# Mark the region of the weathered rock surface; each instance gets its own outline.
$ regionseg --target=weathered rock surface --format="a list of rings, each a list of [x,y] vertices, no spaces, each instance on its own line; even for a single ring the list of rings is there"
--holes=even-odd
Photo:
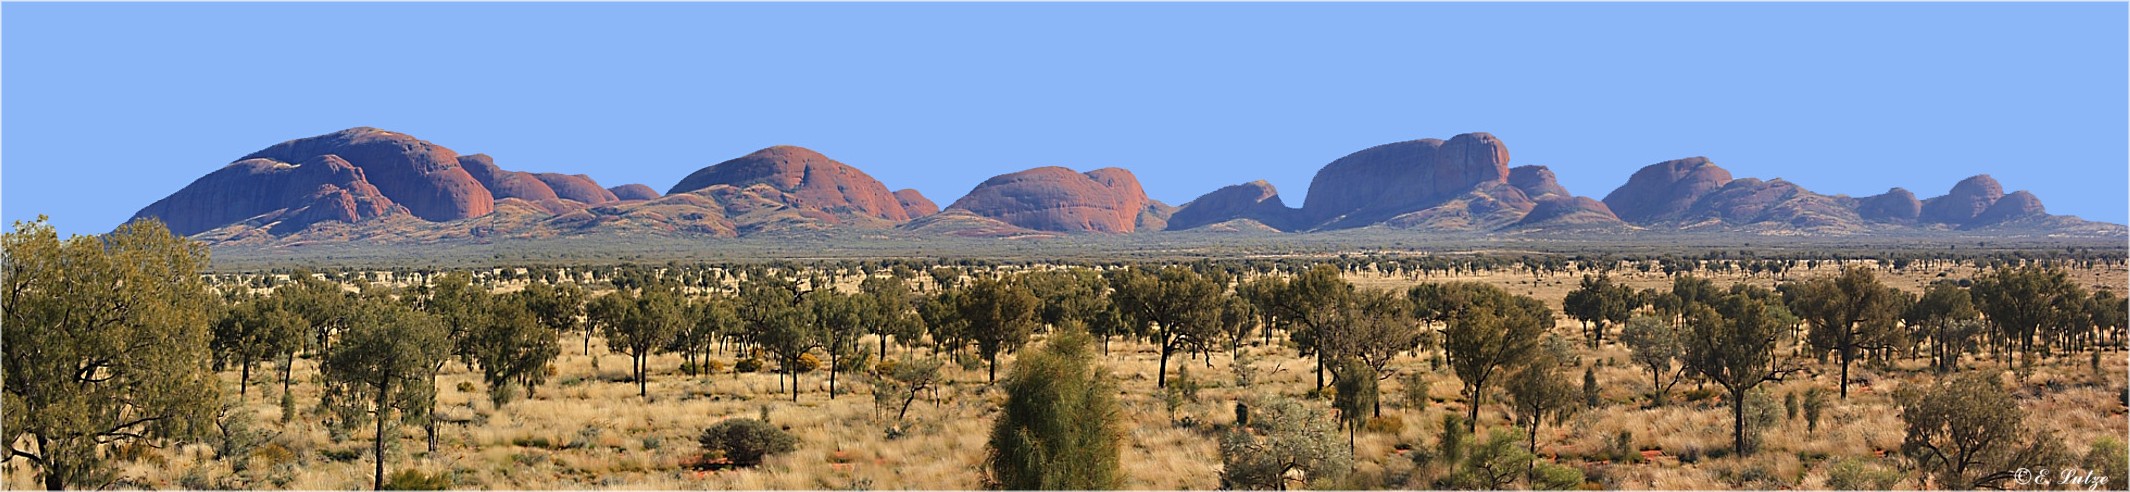
[[[618,201],[617,197],[611,192],[600,186],[587,175],[579,174],[572,175],[557,173],[533,173],[533,176],[550,187],[559,198],[595,205]]]
[[[619,200],[654,200],[662,196],[654,189],[646,185],[631,183],[608,188],[608,191]]]
[[[1659,163],[1644,167],[1632,175],[1627,182],[1606,196],[1602,201],[1621,219],[1629,223],[1646,224],[1673,218],[1689,209],[1696,201],[1730,182],[1732,178],[1728,171],[1716,166],[1704,157],[1693,157]]]
[[[1916,222],[1920,216],[1922,204],[1913,193],[1903,188],[1897,187],[1890,189],[1885,193],[1858,199],[1856,211],[1860,217],[1866,220],[1907,224]]]
[[[1995,201],[1986,209],[1965,225],[1969,227],[1994,224],[2046,215],[2045,209],[2039,198],[2028,191],[2020,190],[2003,196]]]
[[[1968,223],[1980,215],[2004,195],[2002,187],[1993,177],[1985,174],[1967,178],[1957,183],[1947,195],[1931,198],[1922,203],[1920,219],[1926,222],[1941,223],[1959,225]]]
[[[948,207],[947,211],[964,211],[980,217],[991,218],[1016,227],[1041,231],[1075,232],[1130,233],[1137,229],[1140,219],[1150,202],[1136,178],[1128,171],[1118,168],[1107,168],[1081,173],[1062,167],[1050,166],[997,176],[985,181]]]
[[[894,196],[910,218],[914,219],[938,213],[940,210],[936,204],[916,190],[907,188],[893,192]]]
[[[789,205],[804,210],[835,214],[861,215],[897,222],[908,221],[910,217],[901,202],[880,182],[863,172],[808,149],[792,146],[775,146],[695,171],[670,189],[668,195],[690,192],[720,185],[741,189],[756,185],[767,185],[777,191]]]
[[[176,234],[190,235],[237,223],[252,222],[258,226],[280,221],[279,230],[298,230],[323,220],[360,221],[392,214],[410,212],[387,197],[367,180],[363,170],[335,155],[319,155],[295,164],[264,158],[251,158],[238,161],[200,178],[177,192],[149,205],[136,213],[134,219],[151,217],[161,220]]]
[[[493,210],[494,199],[489,190],[461,168],[456,153],[450,149],[403,134],[366,127],[358,127],[325,135],[293,140],[277,144],[239,159],[268,159],[280,162],[308,162],[317,157],[335,155],[363,171],[365,176],[386,198],[405,207],[416,216],[429,221],[449,221],[485,215]]]
[[[1526,165],[1510,169],[1508,183],[1522,191],[1529,198],[1533,200],[1542,200],[1549,197],[1570,197],[1574,196],[1558,183],[1555,175],[1547,166]]]
[[[477,181],[487,188],[495,199],[518,198],[536,202],[560,199],[554,190],[531,173],[503,170],[496,165],[491,157],[484,154],[460,155],[458,161],[463,169]]]
[[[1320,228],[1338,228],[1359,227],[1383,221],[1395,216],[1421,210],[1466,193],[1482,183],[1506,183],[1509,155],[1501,141],[1486,133],[1468,133],[1455,136],[1446,142],[1434,138],[1380,145],[1342,157],[1320,169],[1312,180],[1302,210],[1308,221]]]
[[[1264,180],[1227,186],[1201,196],[1179,207],[1168,219],[1167,230],[1185,230],[1242,219],[1247,219],[1268,227],[1280,228],[1293,221],[1296,211],[1286,206],[1273,186]]]

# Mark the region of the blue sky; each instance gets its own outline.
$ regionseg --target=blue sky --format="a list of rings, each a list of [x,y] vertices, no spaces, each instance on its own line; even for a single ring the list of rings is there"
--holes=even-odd
[[[1602,198],[1641,165],[1702,154],[1741,177],[1784,178],[1825,194],[1875,195],[1895,185],[1934,197],[1965,176],[1984,172],[2042,197],[2051,212],[2123,223],[2130,159],[2126,4],[31,4],[0,5],[0,212],[8,223],[48,213],[63,233],[96,233],[239,156],[284,140],[366,125],[408,133],[465,153],[489,153],[506,169],[590,174],[602,184],[644,183],[663,191],[692,170],[778,143],[806,146],[861,168],[893,188],[915,187],[944,206],[990,176],[1040,165],[1135,170],[1153,197],[1176,205],[1224,185],[1266,178],[1298,206],[1315,170],[1343,154],[1388,142],[1487,130],[1507,142],[1514,164],[1547,164],[1574,193]]]

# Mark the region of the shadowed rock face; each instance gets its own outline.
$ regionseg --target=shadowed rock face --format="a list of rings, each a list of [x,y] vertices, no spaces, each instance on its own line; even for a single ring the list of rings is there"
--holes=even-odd
[[[492,212],[494,199],[490,191],[460,167],[457,154],[449,149],[403,134],[366,127],[359,127],[324,135],[283,142],[239,159],[268,159],[281,162],[306,162],[325,155],[335,155],[363,171],[368,181],[387,198],[405,207],[417,217],[431,221],[447,221],[481,216]]]
[[[1548,195],[1534,200],[1534,206],[1515,226],[1522,228],[1547,227],[1597,227],[1620,226],[1624,223],[1603,203],[1590,197],[1559,195]]]
[[[2026,218],[2045,216],[2046,212],[2039,198],[2028,191],[2020,190],[2001,197],[1966,225],[1972,226],[1989,225]]]
[[[1920,217],[1921,203],[1913,193],[1900,187],[1895,187],[1882,194],[1859,199],[1857,210],[1858,215],[1866,220],[1901,223],[1913,223]]]
[[[176,234],[189,235],[255,219],[261,224],[281,221],[280,230],[300,230],[315,222],[326,220],[359,221],[408,211],[385,196],[367,180],[363,170],[335,155],[322,155],[294,164],[263,158],[241,160],[200,178],[179,191],[148,206],[136,213],[134,218],[158,218]]]
[[[1511,185],[1524,192],[1526,196],[1533,200],[1541,200],[1550,196],[1556,196],[1565,198],[1573,196],[1565,188],[1558,184],[1555,174],[1548,168],[1544,166],[1518,166],[1510,170],[1508,181]]]
[[[915,189],[902,189],[892,193],[904,209],[907,215],[913,219],[938,213],[940,211],[937,205]]]
[[[1644,167],[1632,175],[1626,183],[1606,196],[1603,201],[1621,220],[1637,224],[1646,224],[1674,217],[1686,211],[1701,197],[1729,183],[1732,178],[1728,171],[1714,165],[1703,156],[1663,162]]]
[[[1040,231],[1126,233],[1135,231],[1141,215],[1146,211],[1149,201],[1135,177],[1128,170],[1108,168],[1082,173],[1055,166],[1038,168],[994,177],[980,184],[967,195],[948,207],[946,211],[964,211],[979,217],[994,219],[1016,227]]]
[[[781,192],[792,207],[829,213],[864,215],[897,222],[907,221],[910,217],[900,201],[881,183],[863,172],[810,150],[793,146],[775,146],[701,169],[687,176],[669,190],[668,195],[684,193],[720,185],[742,188],[758,184],[766,184]]]
[[[1326,228],[1359,227],[1424,208],[1463,194],[1483,183],[1505,183],[1509,174],[1507,166],[1509,155],[1502,142],[1486,132],[1457,135],[1447,142],[1432,138],[1381,145],[1350,154],[1325,166],[1313,177],[1302,211],[1310,222],[1327,223]]]
[[[1921,210],[1921,220],[1928,222],[1955,224],[1965,224],[1973,220],[2004,196],[2001,185],[1989,175],[1985,174],[1967,178],[1957,183],[1947,195],[1932,198],[1924,201]]]
[[[632,183],[613,187],[607,190],[619,200],[651,200],[659,198],[661,195],[652,188],[642,184],[636,184]]]
[[[1168,218],[1167,230],[1185,230],[1240,219],[1248,219],[1276,229],[1289,227],[1295,211],[1285,205],[1274,187],[1266,181],[1261,180],[1243,184],[1227,186],[1197,198],[1179,208]]]
[[[459,156],[458,161],[463,169],[477,181],[487,188],[495,199],[519,198],[535,202],[559,199],[554,190],[531,173],[502,170],[493,161],[491,157],[484,154]]]

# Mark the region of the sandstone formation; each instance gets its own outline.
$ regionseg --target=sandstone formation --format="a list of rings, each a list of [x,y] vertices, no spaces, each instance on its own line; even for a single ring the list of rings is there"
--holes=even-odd
[[[1515,228],[1524,229],[1596,228],[1625,226],[1623,222],[1603,203],[1591,197],[1560,195],[1549,195],[1536,199],[1533,208],[1514,224]]]
[[[1920,216],[1922,204],[1912,192],[1900,187],[1893,187],[1883,194],[1860,198],[1855,208],[1861,218],[1874,221],[1901,223],[1914,223]]]
[[[1926,222],[1953,224],[1966,224],[1980,215],[2004,195],[2001,185],[1989,175],[1985,174],[1967,178],[1957,183],[1947,195],[1933,198],[1923,201],[1920,218]]]
[[[367,180],[387,198],[405,207],[417,217],[431,221],[447,221],[482,216],[492,211],[494,199],[489,191],[460,167],[456,153],[449,149],[403,134],[366,127],[359,127],[324,135],[283,142],[239,159],[266,159],[288,163],[308,162],[317,157],[335,155],[363,171]]]
[[[1434,138],[1380,145],[1342,157],[1320,169],[1312,180],[1302,210],[1307,220],[1324,228],[1360,227],[1406,213],[1421,210],[1462,194],[1483,183],[1507,181],[1509,154],[1501,141],[1486,133],[1469,133],[1456,136],[1446,142]]]
[[[251,158],[238,161],[200,178],[177,192],[147,206],[135,214],[134,218],[158,218],[176,234],[190,235],[237,223],[256,220],[258,226],[282,221],[275,227],[280,230],[299,230],[319,221],[334,220],[353,222],[409,211],[388,198],[367,180],[364,170],[335,155],[318,155],[294,164],[267,158]]]
[[[863,172],[808,149],[792,146],[775,146],[698,170],[683,179],[668,191],[668,195],[691,192],[720,185],[743,189],[756,185],[766,185],[780,193],[789,205],[805,210],[872,217],[900,223],[910,219],[901,202],[881,183]]]
[[[1714,191],[1732,180],[1728,171],[1714,165],[1703,156],[1663,162],[1644,167],[1632,175],[1627,182],[1606,196],[1603,201],[1619,218],[1629,223],[1646,224],[1673,217],[1687,210],[1703,195]]]
[[[1988,225],[2036,217],[2046,216],[2045,210],[2039,198],[2027,191],[2019,190],[1998,199],[1966,225],[1970,227]]]
[[[1520,190],[1529,198],[1533,200],[1542,200],[1548,197],[1560,197],[1565,198],[1574,196],[1558,183],[1555,174],[1548,168],[1544,166],[1526,165],[1510,169],[1508,183]]]
[[[894,196],[910,218],[917,218],[935,214],[940,211],[937,205],[918,191],[914,189],[903,189],[893,192]]]
[[[1076,232],[1129,233],[1136,229],[1150,201],[1131,172],[1118,168],[1106,168],[1080,173],[1061,167],[1042,167],[994,177],[980,184],[967,195],[950,205],[945,211],[960,211],[995,220],[1021,228],[1042,231]]]
[[[646,185],[631,183],[608,188],[608,190],[613,196],[619,200],[655,200],[661,196],[658,192]]]
[[[462,168],[477,181],[487,188],[495,199],[518,198],[534,202],[538,202],[559,199],[555,191],[531,173],[501,170],[493,161],[491,157],[484,154],[472,154],[458,157],[458,161]]]
[[[601,187],[588,176],[582,174],[570,175],[558,173],[533,173],[534,177],[551,188],[557,196],[563,199],[594,205],[617,201],[619,200],[613,193]]]
[[[1277,229],[1289,226],[1295,211],[1285,205],[1274,187],[1266,181],[1261,180],[1243,184],[1227,186],[1201,196],[1179,207],[1169,219],[1167,230],[1185,230],[1242,219],[1246,219]]]

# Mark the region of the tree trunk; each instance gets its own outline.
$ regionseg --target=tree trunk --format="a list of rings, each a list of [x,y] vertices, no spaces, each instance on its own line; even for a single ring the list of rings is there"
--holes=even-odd
[[[1157,367],[1157,388],[1165,388],[1166,370],[1166,366],[1172,352],[1170,344],[1164,341],[1160,353],[1160,361]]]
[[[389,383],[381,383],[376,410],[376,428],[377,434],[373,442],[374,462],[373,490],[383,490],[383,477],[385,454],[384,438],[386,440],[386,423],[388,412],[388,406]]]
[[[837,379],[837,371],[841,368],[839,364],[839,357],[831,350],[830,357],[830,365],[829,392],[831,400],[835,399],[837,395],[836,383]]]
[[[240,377],[240,403],[244,402],[247,396],[251,370],[254,364],[253,361],[248,360],[241,364]]]
[[[1733,391],[1732,392],[1732,402],[1734,418],[1734,455],[1742,457],[1746,455],[1744,415],[1744,391]]]
[[[985,355],[988,363],[988,378],[989,382],[994,383],[996,382],[996,374],[997,364],[996,359],[997,355],[996,351]]]
[[[1843,350],[1841,356],[1841,369],[1839,383],[1839,399],[1845,401],[1848,393],[1849,379],[1849,371],[1853,358],[1850,350]]]
[[[798,373],[795,367],[787,371],[790,375],[791,379],[791,392],[792,400],[794,403],[798,402],[799,385],[798,378]]]
[[[1476,434],[1477,415],[1480,407],[1483,401],[1483,395],[1480,390],[1484,388],[1475,384],[1468,393],[1470,397],[1468,403],[1467,433]]]

